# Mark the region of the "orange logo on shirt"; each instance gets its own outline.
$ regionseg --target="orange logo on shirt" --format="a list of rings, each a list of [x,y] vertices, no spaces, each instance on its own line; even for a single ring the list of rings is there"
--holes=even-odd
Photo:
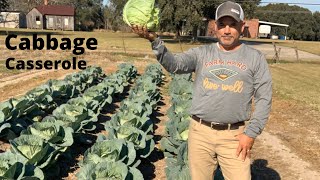
[[[217,78],[222,81],[224,81],[238,74],[238,72],[225,68],[220,68],[218,69],[210,70],[209,72]]]

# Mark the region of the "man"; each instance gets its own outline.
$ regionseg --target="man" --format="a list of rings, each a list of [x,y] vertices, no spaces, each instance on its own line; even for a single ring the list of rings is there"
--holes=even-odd
[[[262,131],[266,123],[270,112],[272,95],[272,86],[271,77],[265,57],[262,53],[244,44],[239,41],[240,35],[244,28],[244,14],[240,5],[236,3],[228,1],[217,7],[216,14],[215,32],[219,42],[213,44],[191,49],[187,52],[174,55],[166,48],[163,42],[152,32],[148,32],[145,28],[133,26],[133,31],[152,42],[152,48],[156,55],[158,60],[167,71],[174,73],[184,73],[195,72],[194,89],[192,104],[190,111],[193,119],[190,123],[188,143],[188,151],[189,165],[192,179],[199,180],[212,180],[213,175],[218,163],[220,165],[224,178],[230,180],[251,179],[250,164],[250,151],[255,139]],[[253,99],[255,105],[253,113],[251,107]]]

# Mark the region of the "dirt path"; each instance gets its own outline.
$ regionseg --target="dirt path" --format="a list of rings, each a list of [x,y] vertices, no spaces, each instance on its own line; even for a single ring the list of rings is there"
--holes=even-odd
[[[2,87],[13,84],[18,83],[25,80],[35,78],[33,77],[41,76],[55,71],[53,70],[39,70],[37,71],[30,71],[24,72],[19,74],[6,77],[0,79],[0,88],[4,88]]]
[[[157,118],[161,121],[156,124],[157,128],[155,132],[155,136],[159,138],[157,138],[156,146],[159,150],[160,143],[159,145],[160,138],[164,136],[166,123],[168,121],[167,112],[171,105],[170,104],[170,98],[167,93],[168,89],[168,85],[171,79],[168,73],[166,75],[166,78],[164,82],[165,84],[160,88],[162,95],[162,101],[163,105],[159,107],[159,114],[162,115]],[[165,159],[164,157],[160,157],[155,163],[154,161],[155,171],[154,169],[155,178],[152,179],[159,180],[166,179],[165,171],[166,165]]]
[[[253,174],[256,175],[255,178],[263,176],[269,179],[277,179],[290,180],[294,179],[305,180],[320,180],[320,173],[314,170],[310,170],[310,163],[303,160],[289,148],[276,136],[271,134],[266,131],[264,131],[258,138],[253,150],[254,156],[255,165],[253,165]],[[255,162],[266,162],[266,164],[259,165]],[[262,169],[265,167],[264,172],[260,170]],[[258,146],[258,148],[254,148]]]
[[[274,52],[274,48],[272,44],[261,43],[249,42],[244,42],[247,44],[252,47],[261,51],[265,55],[267,59],[272,59],[275,53]],[[280,60],[293,61],[297,61],[296,57],[296,53],[294,49],[289,47],[279,46],[277,44],[277,48],[281,48],[280,53]],[[303,51],[298,50],[298,55],[300,60],[303,61],[319,61],[320,63],[320,56]]]

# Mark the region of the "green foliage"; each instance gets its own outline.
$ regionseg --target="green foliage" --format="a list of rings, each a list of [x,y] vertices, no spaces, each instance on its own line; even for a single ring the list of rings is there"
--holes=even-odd
[[[53,122],[36,122],[27,128],[27,130],[22,131],[21,135],[22,134],[26,134],[35,135],[40,137],[50,143],[61,147],[68,147],[72,145],[73,143],[73,137],[72,135],[73,131],[71,127],[63,127]]]
[[[319,11],[315,11],[317,12],[313,13],[314,21],[313,26],[313,30],[315,34],[315,40],[320,41],[320,13]]]
[[[125,105],[121,106],[121,108],[119,112],[113,116],[112,117],[110,121],[105,123],[105,127],[116,127],[125,125],[128,126],[133,126],[138,128],[146,132],[146,133],[151,132],[153,132],[153,124],[150,119],[149,117],[152,112],[151,106],[148,106],[148,104],[142,102],[138,103],[133,103],[128,106]],[[131,101],[127,101],[127,103],[131,103]],[[142,105],[147,105],[145,106]]]
[[[40,137],[39,136],[31,135],[21,135],[21,136],[10,141],[11,146],[12,150],[15,154],[18,154],[26,158],[28,163],[36,166],[40,168],[43,168],[49,165],[54,163],[62,152],[65,151],[65,148],[59,147],[52,145],[51,145]]]
[[[61,82],[57,81],[49,81],[47,84],[29,92],[24,98],[12,99],[0,104],[1,131],[14,125],[14,130],[18,129],[22,131],[20,137],[10,140],[12,154],[9,155],[14,159],[17,155],[20,162],[9,161],[6,153],[0,154],[0,177],[15,179],[44,179],[41,169],[47,169],[52,168],[60,154],[73,144],[74,139],[79,133],[77,132],[91,131],[95,129],[95,123],[102,107],[107,103],[112,103],[112,97],[115,93],[115,85],[108,83],[110,79],[102,80],[103,74],[101,68],[90,68],[85,71],[67,77],[67,79],[78,86],[72,86],[65,81]],[[113,161],[118,160],[126,163],[133,167],[128,168],[127,178],[131,179],[136,175],[139,179],[141,174],[137,169],[133,168],[139,165],[140,161],[136,159],[136,153],[135,145],[131,142],[118,139],[98,143],[86,152],[86,157],[82,164],[94,162],[96,163],[101,162],[103,164],[106,159]],[[34,110],[30,104],[35,101],[37,106],[43,104],[42,108],[49,103],[45,101],[50,97],[50,101],[57,105],[56,101],[69,98],[75,94],[79,94],[80,97],[70,99],[67,103],[59,106],[52,112],[52,116],[47,116],[40,122],[32,122],[26,123],[26,119],[20,118],[25,116]],[[121,64],[119,69],[114,77],[120,77],[120,81],[113,79],[120,86],[128,86],[130,81],[136,76],[137,70],[132,64]],[[154,142],[152,147],[148,148],[146,143],[145,148],[140,152],[145,152],[147,148],[153,150]],[[68,90],[77,90],[79,93],[72,93]],[[149,141],[151,136],[146,136]],[[91,86],[97,83],[99,85]]]
[[[0,137],[3,137],[7,139],[12,139],[19,135],[22,130],[26,129],[29,125],[33,123],[41,120],[44,115],[50,113],[57,107],[62,104],[67,102],[71,98],[78,96],[89,87],[97,83],[101,80],[104,75],[100,67],[89,67],[85,70],[69,75],[63,80],[50,80],[45,84],[37,87],[29,91],[25,95],[18,99],[12,98],[7,101],[0,104]],[[107,97],[106,92],[104,94],[106,98],[105,102],[110,102],[110,97]],[[111,94],[112,94],[110,89],[102,88]]]
[[[137,70],[133,64],[127,63],[123,63],[119,65],[118,68],[117,73],[124,75],[126,75],[124,76],[128,79],[126,80],[129,80],[136,77],[137,73]]]
[[[264,6],[258,7],[255,17],[261,20],[279,23],[287,24],[289,25],[288,30],[288,35],[291,39],[302,40],[316,40],[316,34],[315,32],[319,31],[318,27],[314,25],[316,24],[314,18],[312,12],[305,8],[298,6],[292,6],[285,4],[279,3],[281,4],[271,4]],[[285,28],[274,27],[272,33],[280,35],[285,35]],[[317,16],[317,14],[314,15]]]
[[[27,160],[22,156],[18,154],[15,154],[11,152],[5,152],[1,154],[0,159],[0,178],[3,179],[14,179],[18,180],[27,179],[35,179],[42,180],[44,179],[44,175],[41,169],[30,164],[26,164]]]
[[[126,166],[124,163],[120,162],[110,162],[106,161],[98,164],[93,164],[93,163],[85,165],[77,175],[76,175],[79,180],[86,180],[107,179],[128,180],[139,180],[143,179],[143,177],[141,173],[138,169],[131,167]]]
[[[108,130],[108,135],[106,136],[100,136],[99,138],[100,140],[111,139],[122,139],[128,142],[130,142],[134,144],[134,148],[137,152],[137,156],[138,156],[142,158],[147,158],[151,153],[154,149],[155,145],[155,143],[153,139],[153,135],[149,135],[145,132],[133,126],[120,126],[115,128],[111,127],[106,127],[107,132]]]
[[[171,120],[166,123],[165,135],[166,136],[162,138],[160,142],[161,148],[164,151],[169,152],[172,154],[177,154],[178,152],[178,150],[182,143],[186,142],[188,138],[188,130],[190,119],[184,119],[180,121],[177,119],[175,120]],[[165,153],[166,156],[172,156],[168,153]]]
[[[89,149],[85,153],[83,161],[80,164],[81,168],[79,173],[77,175],[78,179],[92,179],[105,178],[126,179],[143,179],[141,172],[135,168],[139,165],[141,161],[140,158],[147,158],[153,150],[155,146],[155,143],[153,139],[153,124],[150,118],[151,113],[154,108],[153,105],[159,102],[154,99],[159,92],[156,85],[156,82],[162,82],[162,76],[157,80],[162,73],[162,69],[152,65],[148,71],[147,69],[145,74],[147,74],[140,77],[135,86],[141,86],[147,88],[134,88],[130,91],[127,99],[120,104],[119,110],[111,119],[104,124],[107,135],[99,135],[96,143]],[[131,81],[136,75],[136,70],[131,64],[122,64],[112,78],[107,78],[101,82],[107,84],[111,82],[115,82],[115,86],[124,86],[122,83],[129,85],[125,82]],[[158,73],[151,73],[151,67],[155,69]],[[113,77],[121,77],[120,79],[116,79]],[[80,101],[78,104],[82,104]]]
[[[113,139],[109,140],[104,140],[96,143],[84,153],[84,157],[80,165],[83,166],[83,165],[91,163],[98,164],[104,161],[115,162],[120,161],[124,163],[129,166],[134,164],[133,163],[135,162],[136,158],[136,151],[132,142],[125,141],[121,139]]]
[[[170,157],[166,159],[166,161],[167,167],[165,168],[166,176],[168,180],[191,180],[190,171],[188,165],[188,147],[187,142],[184,142],[179,148],[177,151],[177,157]]]
[[[165,136],[160,140],[161,149],[165,152],[165,156],[170,157],[174,156],[174,155],[178,154],[179,147],[188,139],[188,129],[190,120],[191,120],[189,112],[189,108],[191,107],[192,97],[193,91],[191,79],[191,74],[185,75],[173,75],[173,79],[169,85],[169,93],[171,97],[172,106],[168,109],[167,114],[170,120],[166,124],[165,132]]]
[[[205,26],[204,22],[202,20],[204,17],[204,8],[215,4],[215,2],[206,2],[202,0],[190,1],[178,0],[174,1],[166,0],[159,0],[158,3],[159,4],[161,21],[160,26],[162,30],[167,31],[173,30],[174,31],[178,32],[182,30],[182,26],[184,25],[187,30],[191,30],[195,27]]]
[[[7,7],[8,9],[8,0],[0,0],[0,11],[5,10]]]
[[[93,122],[97,122],[97,114],[95,113],[90,109],[89,109],[85,106],[80,106],[68,104],[63,104],[54,110],[52,114],[53,114],[56,123],[64,127],[71,127],[75,132],[90,131],[94,130],[96,128],[93,124]]]
[[[105,6],[104,12],[105,20],[107,23],[106,27],[107,29],[118,30],[122,29],[123,26],[127,26],[123,20],[122,16],[123,14],[123,9],[127,1],[128,0],[109,0],[109,4]]]
[[[106,85],[102,82],[96,86],[94,86],[88,89],[84,92],[82,96],[85,101],[86,101],[87,105],[88,108],[97,113],[99,113],[101,108],[103,107],[107,104],[105,103],[111,104],[112,100],[112,98],[115,89],[112,87],[104,86]]]

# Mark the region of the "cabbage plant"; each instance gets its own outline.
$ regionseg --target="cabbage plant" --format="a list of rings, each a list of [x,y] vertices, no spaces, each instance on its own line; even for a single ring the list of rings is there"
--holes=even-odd
[[[55,145],[62,147],[68,147],[72,145],[73,143],[73,137],[72,132],[73,134],[73,129],[70,127],[63,127],[58,124],[54,122],[36,122],[23,131],[22,134],[30,134],[38,136],[47,141]]]
[[[166,176],[168,180],[191,180],[190,172],[188,164],[188,147],[187,142],[184,142],[179,148],[177,152],[177,156],[175,157],[170,157],[166,159],[166,161],[167,167],[165,168]]]
[[[125,75],[127,78],[127,80],[130,80],[136,77],[137,73],[137,69],[136,68],[133,64],[129,63],[123,63],[119,65],[118,64],[118,68],[117,73]]]
[[[91,131],[95,129],[95,127],[92,122],[97,122],[97,114],[96,114],[91,110],[86,107],[67,104],[63,104],[57,108],[52,113],[56,120],[59,124],[65,127],[70,127],[75,131],[73,132],[87,131]]]
[[[190,120],[179,121],[175,121],[171,120],[166,123],[165,134],[165,136],[160,140],[161,150],[170,152],[170,153],[177,154],[178,152],[178,150],[181,145],[182,144],[187,141],[189,129],[188,130]],[[171,155],[168,153],[164,153],[166,157]]]
[[[108,136],[102,137],[102,139],[122,139],[126,141],[131,142],[133,143],[138,155],[143,158],[147,158],[151,153],[154,149],[155,145],[155,143],[153,139],[153,135],[149,135],[137,128],[132,126],[119,126],[121,127],[114,128],[110,127],[105,129],[108,131]]]
[[[11,146],[11,150],[15,153],[20,155],[26,158],[27,159],[27,163],[34,165],[40,168],[43,168],[55,162],[59,156],[61,152],[61,151],[65,151],[66,148],[58,147],[51,145],[40,137],[39,136],[31,135],[21,135],[21,136],[10,141]]]
[[[51,89],[52,91],[52,96],[54,101],[59,105],[63,103],[67,102],[67,99],[68,100],[74,96],[76,86],[75,88],[75,86],[71,84],[66,81],[60,80],[49,80],[47,83]]]
[[[83,99],[87,102],[87,107],[95,112],[100,113],[100,110],[107,104],[105,103],[111,104],[112,102],[112,96],[114,92],[114,88],[106,86],[104,86],[101,84],[99,84],[99,85],[91,87],[85,91],[82,95]]]
[[[105,123],[105,127],[109,127],[128,126],[133,126],[144,131],[147,135],[149,132],[153,132],[153,123],[151,119],[149,118],[150,114],[151,116],[152,110],[151,106],[144,102],[137,99],[133,100],[129,100],[122,103],[121,107],[119,112],[113,116],[112,116],[111,120]]]
[[[35,179],[42,180],[44,179],[44,175],[41,169],[30,164],[26,164],[27,160],[22,156],[18,154],[14,154],[14,153],[8,151],[0,154],[0,179],[13,179],[17,180],[28,179]]]
[[[94,163],[87,164],[83,167],[80,170],[76,175],[79,180],[94,180],[100,179],[121,180],[140,180],[144,179],[142,174],[138,169],[131,167],[129,167],[125,164],[121,162],[112,162],[104,161],[106,162],[101,162],[98,164],[92,164]]]
[[[129,166],[132,166],[136,159],[136,151],[132,142],[127,142],[121,139],[114,139],[110,140],[104,140],[96,143],[84,153],[84,157],[80,165],[92,163],[97,164],[102,162],[105,161],[115,162],[120,161],[124,163]],[[136,167],[139,164],[135,164]]]

